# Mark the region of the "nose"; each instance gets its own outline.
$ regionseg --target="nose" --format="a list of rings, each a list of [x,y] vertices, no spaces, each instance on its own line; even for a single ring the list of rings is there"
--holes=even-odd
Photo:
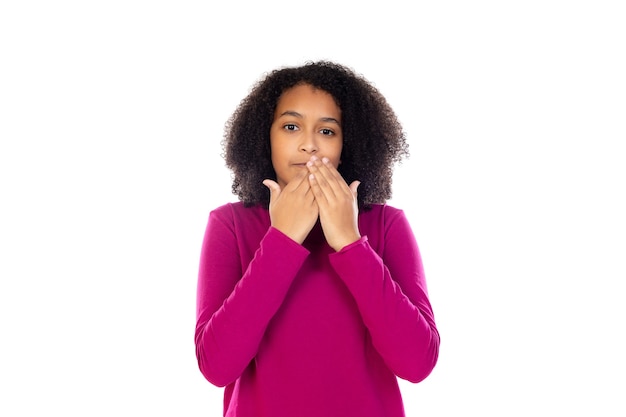
[[[317,152],[318,148],[317,142],[316,140],[315,133],[312,132],[301,135],[301,142],[299,148],[302,151],[313,154],[313,153]]]

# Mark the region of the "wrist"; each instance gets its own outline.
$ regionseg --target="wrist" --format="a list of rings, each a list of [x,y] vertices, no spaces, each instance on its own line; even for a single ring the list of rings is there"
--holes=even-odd
[[[357,234],[345,239],[343,239],[337,242],[333,242],[333,244],[328,243],[337,253],[346,247],[351,245],[361,239],[361,235]]]

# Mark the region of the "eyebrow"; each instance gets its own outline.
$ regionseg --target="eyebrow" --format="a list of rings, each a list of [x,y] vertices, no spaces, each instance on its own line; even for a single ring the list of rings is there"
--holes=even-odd
[[[293,116],[299,118],[303,118],[303,116],[299,113],[295,111],[291,111],[289,110],[284,112],[278,117],[287,116]],[[323,117],[319,119],[321,121],[329,123],[335,123],[339,125],[341,125],[339,121],[337,119],[330,117]]]

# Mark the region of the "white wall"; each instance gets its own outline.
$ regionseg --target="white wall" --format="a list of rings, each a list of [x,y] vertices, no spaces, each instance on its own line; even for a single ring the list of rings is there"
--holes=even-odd
[[[196,274],[200,245],[209,209],[233,199],[219,144],[225,119],[265,70],[325,57],[350,65],[374,82],[388,98],[407,130],[413,156],[396,170],[393,205],[406,209],[421,247],[442,339],[440,362],[431,376],[419,385],[402,384],[408,416],[479,415],[483,416],[624,415],[625,361],[623,283],[626,273],[624,153],[626,103],[625,16],[616,1],[438,2],[360,2],[354,7],[335,1],[301,3],[268,1],[216,6],[201,1],[153,2],[132,0],[103,2],[4,2],[0,7],[0,230],[1,416],[63,415],[70,416],[138,415],[207,416],[221,413],[221,390],[204,381],[196,367],[193,342]]]

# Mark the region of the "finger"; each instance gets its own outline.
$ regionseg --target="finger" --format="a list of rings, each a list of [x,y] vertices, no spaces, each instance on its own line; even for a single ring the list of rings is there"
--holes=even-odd
[[[324,192],[332,193],[332,196],[337,197],[349,193],[349,189],[347,184],[341,175],[328,159],[328,158],[323,157],[320,163],[316,164],[319,173],[318,180],[322,189],[327,190]]]
[[[269,179],[265,179],[262,183],[271,191],[269,192],[280,192],[280,187],[278,183],[277,183],[273,180]]]
[[[321,160],[316,157],[312,157],[310,161],[307,164],[309,172],[315,176],[320,185],[326,186],[328,181],[327,178],[331,178],[332,175],[328,172],[324,173],[323,171],[327,171],[324,166]]]
[[[345,182],[343,178],[336,167],[332,164],[328,158],[324,157],[321,161],[322,161],[322,166],[325,167],[328,173],[337,180],[343,183]]]
[[[317,200],[318,198],[315,194],[315,190],[312,185],[309,178],[308,176],[306,182],[307,186],[307,190],[304,196],[304,201],[308,202],[310,206],[317,206]],[[322,196],[318,197],[322,198]]]
[[[350,185],[349,187],[355,198],[357,197],[358,193],[357,191],[360,184],[360,181],[353,181]]]
[[[264,179],[262,183],[269,189],[270,193],[270,200],[272,201],[280,194],[281,190],[279,184],[274,181],[270,179]]]
[[[296,174],[289,183],[285,186],[285,190],[294,191],[298,190],[300,188],[304,185],[308,188],[308,180],[307,182],[308,171],[306,170],[302,170]]]
[[[324,203],[328,201],[327,197],[321,187],[315,175],[312,173],[308,176],[310,186],[310,190],[313,196],[318,203]]]
[[[319,202],[328,201],[329,198],[333,198],[333,192],[324,175],[320,170],[322,167],[322,162],[316,157],[312,157],[310,161],[307,164],[309,175],[309,183],[315,197]]]

